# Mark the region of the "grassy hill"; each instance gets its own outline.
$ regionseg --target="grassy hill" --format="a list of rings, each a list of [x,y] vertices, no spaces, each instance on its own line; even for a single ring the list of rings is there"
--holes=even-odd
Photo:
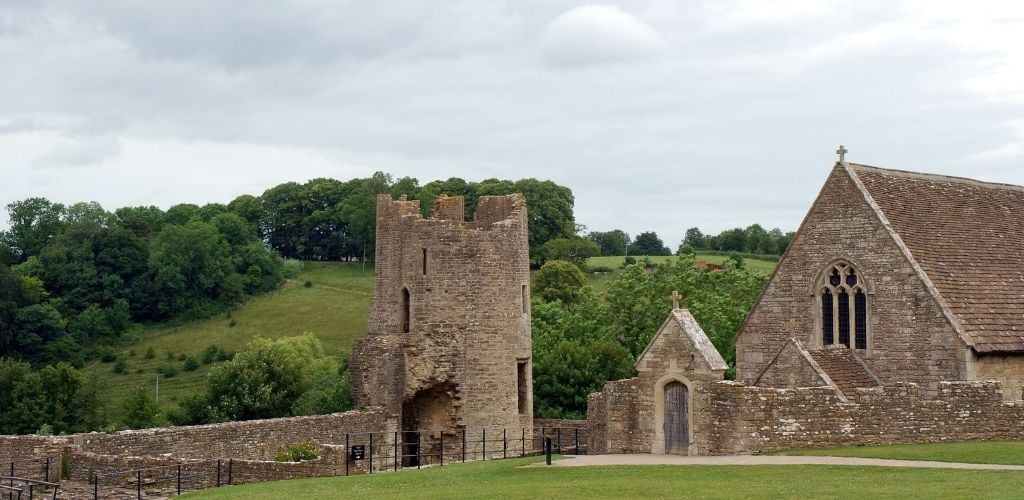
[[[606,292],[609,282],[616,276],[625,260],[625,256],[602,256],[589,258],[586,264],[592,269],[598,267],[605,267],[612,270],[601,274],[588,273],[587,277],[590,284],[598,294]],[[743,261],[748,269],[759,271],[769,274],[773,272],[778,262],[748,258]],[[702,254],[698,253],[695,259],[721,265],[730,258],[722,255]],[[673,256],[654,256],[649,258],[655,263],[661,263],[674,258]]]
[[[182,356],[192,356],[200,361],[208,346],[216,346],[225,351],[238,351],[257,336],[274,338],[311,333],[322,341],[328,354],[337,355],[349,349],[354,339],[365,334],[369,302],[374,280],[372,265],[363,270],[361,264],[308,262],[297,278],[286,282],[278,291],[252,299],[233,311],[190,324],[173,326],[150,326],[140,329],[138,342],[119,352],[127,367],[125,374],[113,374],[114,363],[92,363],[84,371],[99,378],[102,399],[108,415],[114,417],[124,398],[135,388],[144,387],[155,390],[158,368],[174,367],[178,372],[174,377],[159,376],[159,398],[162,406],[176,406],[176,402],[183,394],[200,388],[211,365],[201,365],[195,371],[184,371]],[[151,349],[155,356],[146,360],[146,352]]]
[[[201,363],[197,369],[188,372],[184,368],[187,356],[202,360],[204,351],[211,346],[230,352],[242,349],[255,337],[274,338],[299,335],[309,332],[322,341],[328,354],[338,355],[349,350],[355,338],[365,334],[369,302],[374,282],[372,264],[364,270],[362,264],[307,262],[298,277],[285,283],[279,290],[250,300],[233,311],[204,320],[176,326],[156,325],[143,327],[138,333],[139,341],[121,350],[118,355],[126,364],[124,374],[113,373],[114,363],[94,362],[85,368],[86,373],[96,376],[101,386],[101,401],[109,418],[115,421],[122,401],[136,388],[147,388],[155,393],[159,369],[166,373],[159,376],[159,403],[166,408],[174,407],[182,396],[201,387],[211,365]],[[595,257],[588,262],[590,266],[605,266],[612,270],[605,274],[587,274],[588,280],[598,293],[604,293],[608,283],[620,270],[624,257]],[[749,268],[770,272],[777,263],[746,259]],[[726,256],[698,255],[698,259],[716,263],[725,262]],[[170,367],[177,371],[173,377],[165,376]],[[662,262],[670,257],[652,257],[654,262]],[[154,356],[148,359],[146,353],[151,350]]]

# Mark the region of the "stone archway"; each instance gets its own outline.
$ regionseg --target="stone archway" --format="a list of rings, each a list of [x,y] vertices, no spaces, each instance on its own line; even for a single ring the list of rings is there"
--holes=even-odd
[[[417,457],[426,458],[421,455],[431,457],[437,453],[434,434],[456,428],[457,419],[454,401],[457,390],[454,384],[444,383],[419,390],[413,397],[403,402],[401,422],[402,464],[407,467],[421,465]],[[428,458],[424,463],[431,463]]]

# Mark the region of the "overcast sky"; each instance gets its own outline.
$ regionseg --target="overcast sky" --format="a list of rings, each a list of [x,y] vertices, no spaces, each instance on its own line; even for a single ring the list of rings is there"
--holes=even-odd
[[[427,181],[455,176],[468,179],[537,177],[571,187],[576,197],[576,219],[591,230],[623,229],[632,234],[654,229],[674,249],[686,227],[698,226],[708,232],[755,223],[794,231],[820,187],[841,142],[849,148],[848,161],[1024,185],[1024,3],[856,1],[647,1],[593,4],[561,0],[433,2],[343,1],[81,1],[1,0],[0,17],[0,204],[39,195],[59,202],[97,201],[110,210],[125,205],[226,202],[243,193],[258,194],[279,183],[327,176],[344,180],[383,171]]]

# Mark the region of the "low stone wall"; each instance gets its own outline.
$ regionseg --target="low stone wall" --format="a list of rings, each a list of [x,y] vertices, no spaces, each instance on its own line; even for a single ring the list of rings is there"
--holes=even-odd
[[[0,475],[9,475],[13,464],[14,475],[42,480],[48,477],[53,480],[59,479],[61,459],[61,452],[68,438],[64,437],[26,435],[22,436],[0,436]],[[49,474],[45,473],[49,462]]]
[[[704,455],[737,454],[808,447],[978,440],[1024,440],[1024,401],[1004,402],[999,382],[939,382],[937,396],[914,384],[895,384],[873,389],[858,389],[856,394],[844,401],[835,390],[827,387],[791,389],[758,388],[727,381],[708,385],[692,394],[691,404],[703,410],[692,413],[692,453]],[[590,395],[588,417],[590,432],[588,443],[590,453],[650,453],[653,408],[647,408],[637,386],[627,380],[608,383],[603,392]]]
[[[181,458],[229,458],[252,460],[273,460],[278,451],[309,439],[317,443],[344,444],[347,435],[375,432],[392,432],[397,429],[395,421],[385,411],[373,410],[314,416],[244,421],[217,424],[124,431],[112,434],[93,433],[76,435],[72,441],[84,451],[101,454],[139,456],[168,454]]]
[[[588,438],[588,420],[558,419],[534,419],[534,432],[538,439],[544,437],[551,437],[555,451],[568,454],[586,454]],[[537,449],[542,450],[543,443],[534,443]]]
[[[1004,402],[1000,383],[992,381],[974,382],[940,382],[936,397],[915,384],[897,384],[875,389],[861,389],[847,402],[840,402],[834,393],[825,389],[800,389],[786,390],[751,388],[732,382],[719,383],[709,395],[711,411],[704,418],[702,428],[707,430],[712,452],[719,454],[778,450],[786,448],[977,440],[1024,440],[1024,401]]]

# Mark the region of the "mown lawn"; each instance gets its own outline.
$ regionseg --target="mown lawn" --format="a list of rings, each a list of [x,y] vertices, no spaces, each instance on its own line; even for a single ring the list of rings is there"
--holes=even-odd
[[[832,456],[912,460],[951,462],[1024,465],[1024,442],[972,441],[970,442],[956,442],[921,444],[884,445],[834,448],[818,448],[790,450],[774,454],[781,455],[795,455]],[[1019,494],[1024,498],[1024,489]]]
[[[996,471],[834,466],[612,466],[590,467],[522,467],[541,461],[539,457],[453,465],[437,468],[358,476],[294,480],[210,489],[189,494],[189,498],[203,499],[350,498],[748,498],[1003,498],[1024,496],[1024,471]]]
[[[369,263],[364,271],[360,264],[307,262],[301,274],[272,293],[253,298],[231,312],[186,325],[145,327],[139,334],[139,342],[122,350],[120,355],[127,365],[127,373],[118,375],[112,372],[113,363],[93,363],[86,368],[86,372],[96,376],[100,384],[100,396],[108,415],[114,419],[123,399],[138,387],[155,390],[157,368],[174,365],[178,373],[173,377],[160,376],[160,403],[166,407],[177,406],[176,401],[186,393],[200,388],[211,365],[202,365],[195,371],[184,371],[180,355],[190,355],[200,360],[204,350],[212,344],[228,351],[239,351],[255,337],[274,338],[299,335],[309,332],[322,341],[328,355],[336,356],[350,348],[354,339],[365,334],[369,302],[374,282],[373,266]],[[152,347],[156,357],[145,359],[145,354]]]

